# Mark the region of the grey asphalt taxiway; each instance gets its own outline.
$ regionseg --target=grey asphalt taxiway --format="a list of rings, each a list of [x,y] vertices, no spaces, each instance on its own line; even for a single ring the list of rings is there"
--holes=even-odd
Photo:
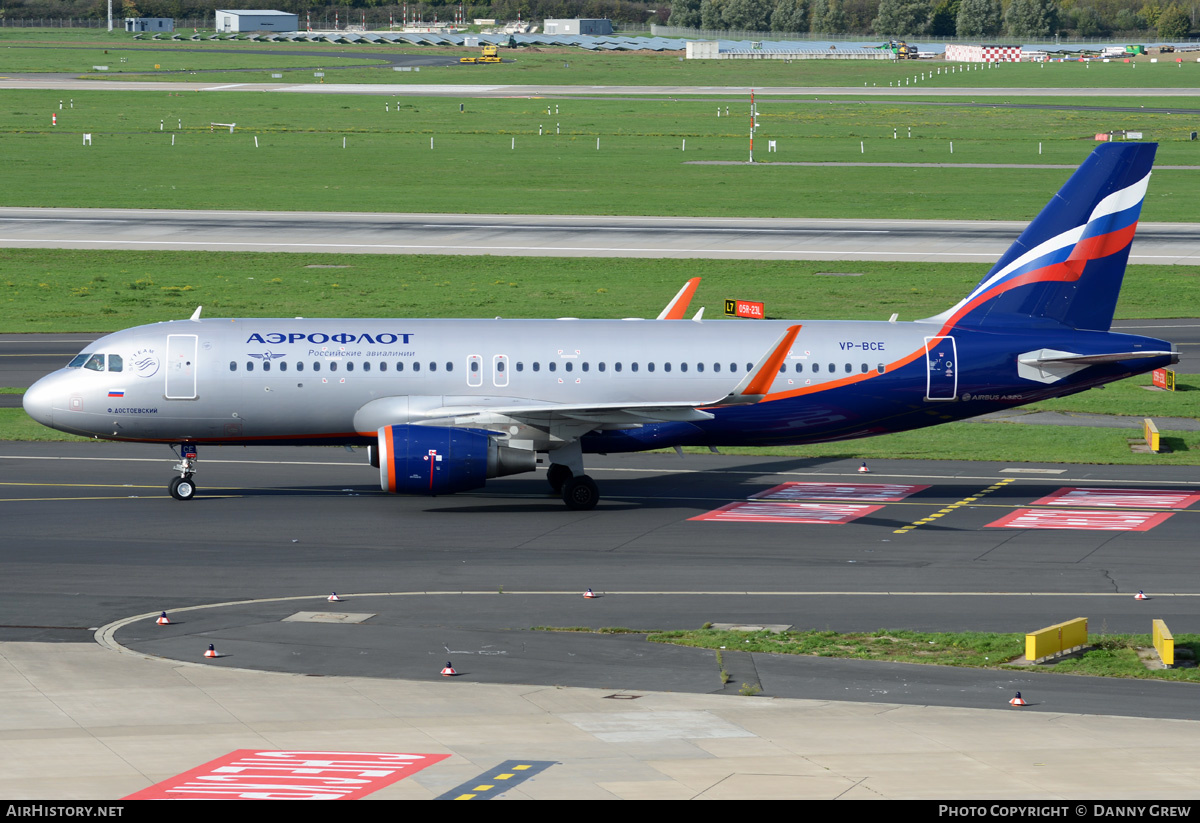
[[[496,481],[477,493],[427,499],[384,496],[363,452],[323,449],[218,448],[202,450],[198,500],[179,504],[165,494],[171,455],[162,445],[10,444],[0,448],[8,578],[0,616],[0,639],[90,641],[90,628],[113,624],[112,642],[147,654],[188,661],[210,641],[221,645],[227,665],[308,674],[436,679],[444,655],[456,656],[479,682],[532,683],[718,693],[710,652],[645,645],[642,638],[529,632],[531,626],[623,626],[635,629],[684,629],[710,622],[814,628],[1021,631],[1084,613],[1113,632],[1148,632],[1147,607],[1132,598],[1140,588],[1155,593],[1154,614],[1183,627],[1200,619],[1200,573],[1194,569],[1191,537],[1200,505],[1179,511],[1148,532],[1044,531],[990,527],[991,523],[1062,487],[1200,489],[1193,468],[1071,467],[888,461],[864,479],[855,460],[639,455],[589,460],[606,499],[591,513],[568,512],[535,475]],[[879,680],[910,682],[886,691],[889,701],[985,707],[1032,676],[1043,694],[1079,691],[1074,678],[901,666],[864,678],[860,663],[753,656],[775,673],[761,681],[770,695],[871,700]],[[846,525],[702,522],[691,519],[786,481],[893,483],[922,487],[916,493]],[[1128,682],[1099,680],[1076,710],[1200,719],[1200,707],[1172,698],[1169,683],[1151,686],[1162,699],[1121,704]],[[305,611],[374,615],[364,622],[329,623],[284,619]],[[177,627],[164,631],[148,619],[120,622],[165,609],[177,615]],[[905,530],[950,505],[953,512]],[[347,597],[343,605],[323,600],[333,590]],[[67,579],[87,585],[55,593]],[[590,587],[601,596],[590,602],[580,596]],[[962,692],[961,681],[988,685]]]
[[[565,797],[1195,797],[1199,710],[1190,684],[1063,676],[1021,667],[978,670],[726,652],[648,644],[643,635],[534,631],[533,627],[693,628],[706,622],[842,630],[896,629],[1022,631],[1085,615],[1094,632],[1146,632],[1156,616],[1181,633],[1200,622],[1200,574],[1194,562],[1195,503],[1146,531],[1043,531],[993,526],[998,519],[1062,487],[1168,489],[1200,494],[1195,469],[878,461],[864,477],[857,461],[650,454],[589,459],[605,498],[593,512],[569,512],[535,474],[494,481],[477,493],[426,499],[384,496],[363,453],[323,448],[213,448],[201,452],[198,498],[181,504],[165,494],[171,459],[164,446],[4,443],[0,445],[3,581],[0,585],[0,740],[24,759],[0,781],[5,797],[120,797],[233,749],[258,747],[450,753],[451,759],[375,796],[432,798],[508,758],[534,756],[557,764],[510,796]],[[882,483],[926,487],[846,525],[701,521],[694,518],[783,482]],[[1018,689],[1032,704],[1017,711],[1006,704]],[[458,676],[439,675],[449,660]],[[1063,769],[1089,776],[1067,781]],[[155,625],[162,610],[174,623]]]
[[[896,260],[930,262],[981,262],[997,260],[1025,228],[1025,222],[1002,221],[793,219],[575,216],[567,215],[481,215],[87,209],[0,208],[0,247],[315,252],[323,253],[434,254],[800,260]],[[1129,262],[1148,264],[1194,264],[1200,260],[1200,224],[1141,223]]]

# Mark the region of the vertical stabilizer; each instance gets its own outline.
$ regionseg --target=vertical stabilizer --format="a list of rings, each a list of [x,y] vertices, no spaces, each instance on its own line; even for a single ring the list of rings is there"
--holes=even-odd
[[[1053,323],[1076,329],[1109,330],[1149,179],[1157,143],[1106,143],[1095,149],[963,302],[929,321],[967,326],[1005,326]]]

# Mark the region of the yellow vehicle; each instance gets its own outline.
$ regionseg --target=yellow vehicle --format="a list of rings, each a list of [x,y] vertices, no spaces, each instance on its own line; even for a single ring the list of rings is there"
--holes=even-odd
[[[910,47],[905,41],[891,40],[889,42],[873,48],[884,50],[890,50],[896,55],[898,59],[918,59],[918,50],[914,47]]]
[[[482,47],[481,54],[479,57],[466,57],[460,58],[460,63],[498,63],[503,62],[498,55],[498,47],[494,45],[487,45]]]

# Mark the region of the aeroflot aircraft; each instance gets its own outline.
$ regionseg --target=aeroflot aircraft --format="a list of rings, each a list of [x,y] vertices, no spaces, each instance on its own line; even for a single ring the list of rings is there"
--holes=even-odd
[[[539,460],[549,464],[548,481],[571,509],[591,509],[599,499],[598,487],[584,472],[584,455],[683,446],[763,446],[841,440],[924,427],[1075,392],[1177,362],[1177,353],[1167,341],[1109,331],[1156,149],[1154,144],[1105,144],[1096,149],[976,287],[956,305],[937,316],[913,322],[795,321],[683,320],[692,281],[658,320],[246,319],[192,319],[136,327],[103,337],[24,394],[24,409],[39,422],[66,432],[113,440],[166,443],[181,449],[169,492],[180,501],[195,495],[196,450],[200,444],[364,444],[385,492],[441,495],[483,487],[488,478],[534,470]]]

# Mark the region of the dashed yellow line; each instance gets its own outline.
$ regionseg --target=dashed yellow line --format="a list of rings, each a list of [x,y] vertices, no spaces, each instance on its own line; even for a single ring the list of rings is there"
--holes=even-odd
[[[908,525],[895,530],[893,534],[905,534],[923,525],[929,524],[961,507],[973,504],[985,495],[996,491],[1015,481],[1015,478],[1005,478],[979,492],[974,495],[966,497],[939,510],[925,517],[914,521]],[[913,501],[914,505],[920,501]]]
[[[438,797],[439,800],[482,800],[494,798],[512,786],[530,778],[553,765],[555,761],[508,760],[477,778],[461,785]],[[478,783],[480,779],[493,782]]]

